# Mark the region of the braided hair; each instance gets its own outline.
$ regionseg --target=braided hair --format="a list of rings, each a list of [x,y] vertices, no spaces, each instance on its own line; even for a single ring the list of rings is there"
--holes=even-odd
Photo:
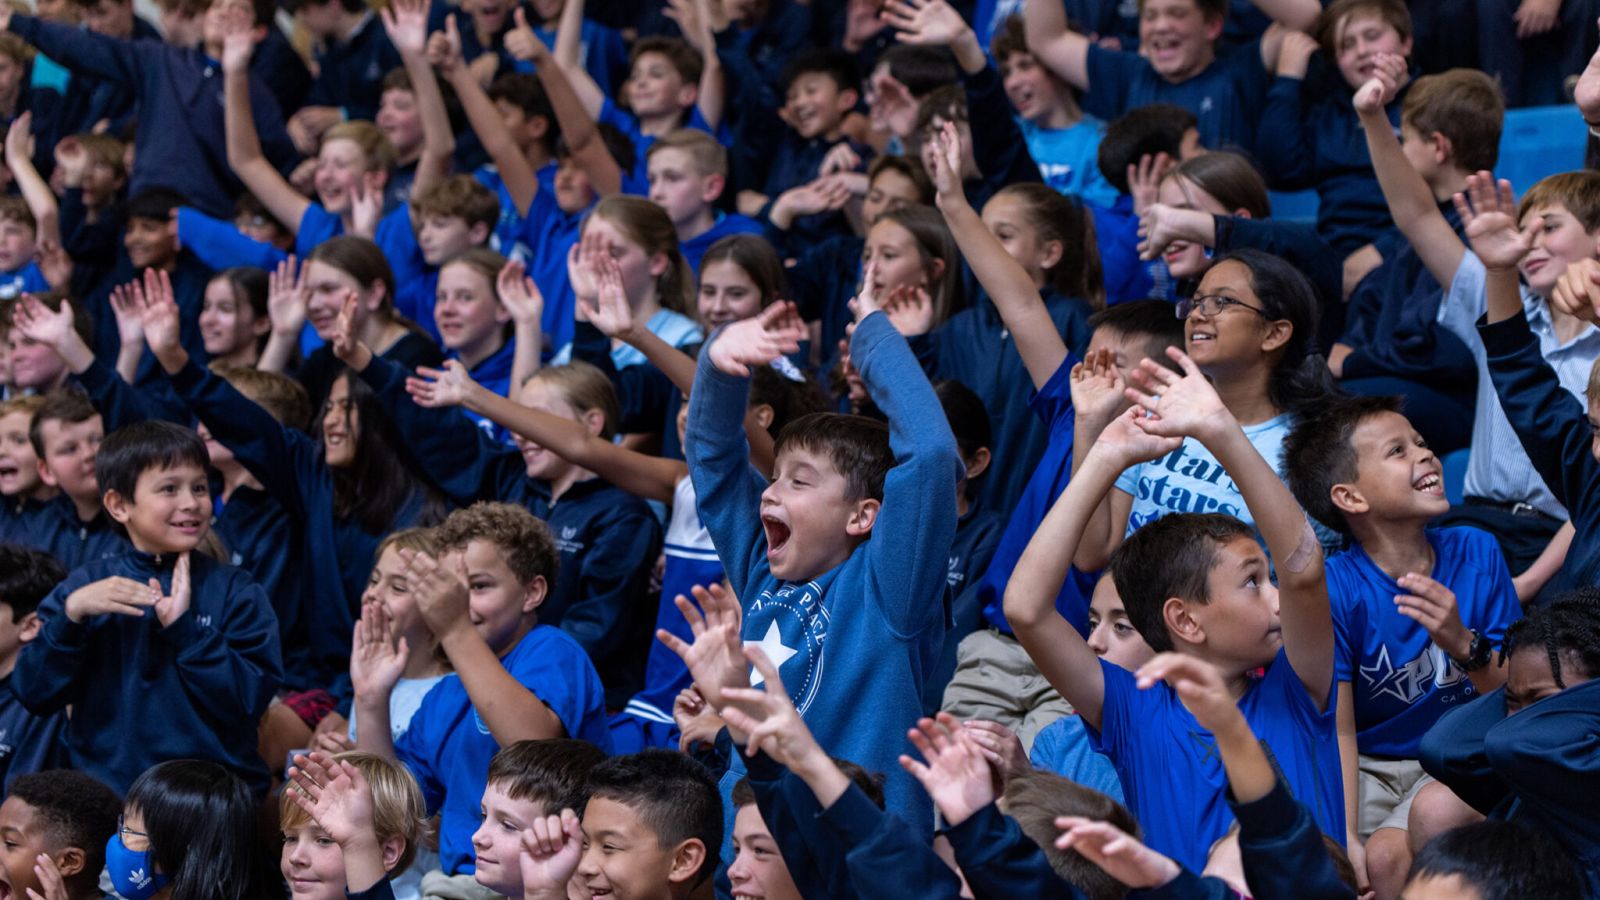
[[[1507,631],[1502,659],[1508,659],[1516,650],[1541,645],[1547,653],[1555,684],[1564,691],[1567,687],[1561,671],[1563,660],[1589,677],[1600,675],[1600,587],[1589,586],[1566,591],[1549,604],[1530,606],[1524,618],[1514,623]]]

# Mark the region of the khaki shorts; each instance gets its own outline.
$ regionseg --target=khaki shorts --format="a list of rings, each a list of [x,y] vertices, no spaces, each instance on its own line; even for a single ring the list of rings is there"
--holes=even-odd
[[[984,628],[969,634],[958,646],[956,670],[944,693],[941,709],[959,719],[985,719],[1004,725],[1017,734],[1026,752],[1030,752],[1034,739],[1043,728],[1061,717],[1073,714],[1072,706],[1051,687],[1017,640],[992,628]]]
[[[479,884],[471,874],[450,876],[436,870],[424,875],[421,882],[421,897],[425,900],[497,900],[501,895]]]
[[[1377,830],[1388,828],[1407,830],[1409,813],[1413,800],[1422,787],[1435,780],[1424,772],[1418,760],[1401,760],[1373,757],[1361,754],[1358,761],[1359,836],[1364,840]]]

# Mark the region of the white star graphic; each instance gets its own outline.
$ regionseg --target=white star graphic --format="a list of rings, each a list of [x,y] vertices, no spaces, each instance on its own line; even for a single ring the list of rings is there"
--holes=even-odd
[[[744,641],[745,646],[759,646],[772,662],[775,668],[780,670],[787,661],[796,655],[798,651],[787,646],[782,641],[782,636],[776,622],[771,622],[765,634],[760,641]],[[751,669],[751,686],[760,686],[764,681],[764,676],[757,670]]]

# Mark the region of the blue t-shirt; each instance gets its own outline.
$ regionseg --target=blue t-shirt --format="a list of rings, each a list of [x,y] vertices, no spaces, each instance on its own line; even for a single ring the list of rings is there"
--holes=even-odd
[[[1231,146],[1248,150],[1254,147],[1254,127],[1271,83],[1271,75],[1262,63],[1259,41],[1253,41],[1216,58],[1205,70],[1179,83],[1169,82],[1156,72],[1147,59],[1137,53],[1109,50],[1090,43],[1087,59],[1089,89],[1082,96],[1084,110],[1104,120],[1114,119],[1128,109],[1153,103],[1172,103],[1195,113],[1202,142],[1209,149],[1224,149]]]
[[[1078,123],[1063,129],[1045,128],[1027,120],[1019,119],[1018,124],[1028,148],[1045,184],[1062,194],[1076,195],[1086,202],[1109,208],[1116,202],[1119,193],[1105,178],[1098,165],[1098,149],[1105,126],[1100,120],[1085,115]]]
[[[1115,487],[1133,497],[1126,533],[1130,534],[1149,522],[1171,513],[1220,513],[1233,516],[1254,527],[1254,521],[1236,484],[1207,448],[1193,437],[1186,437],[1178,448],[1160,458],[1130,467],[1119,476]],[[1292,416],[1286,413],[1263,422],[1244,427],[1247,438],[1261,456],[1282,476],[1281,447],[1292,423]]]
[[[15,299],[25,293],[37,294],[50,291],[51,287],[43,275],[36,262],[31,260],[16,271],[0,272],[0,300],[8,300]]]
[[[1145,843],[1195,872],[1203,870],[1210,846],[1226,833],[1234,818],[1227,801],[1228,780],[1212,734],[1200,726],[1165,682],[1140,691],[1132,673],[1101,660],[1105,691],[1100,733],[1088,732],[1116,767],[1131,811],[1144,829]],[[1327,709],[1319,711],[1281,648],[1261,679],[1253,681],[1237,703],[1256,735],[1271,751],[1292,793],[1311,813],[1319,828],[1342,843],[1345,833],[1342,775],[1335,730],[1335,695],[1331,690]]]
[[[1374,563],[1358,543],[1327,561],[1326,570],[1336,640],[1335,679],[1352,683],[1358,748],[1363,753],[1392,758],[1417,759],[1422,737],[1446,712],[1478,697],[1467,675],[1432,640],[1422,625],[1400,613],[1393,598],[1408,593]],[[1521,616],[1521,608],[1503,556],[1494,537],[1474,527],[1431,529],[1426,533],[1437,557],[1430,577],[1454,591],[1462,623],[1499,645],[1508,626]]]
[[[474,857],[471,838],[481,821],[480,806],[491,759],[500,748],[471,702],[459,675],[451,674],[438,683],[424,699],[409,728],[396,744],[396,754],[419,781],[428,812],[440,814],[440,854],[443,871],[452,875],[472,872]],[[568,737],[589,741],[609,752],[610,746],[601,681],[584,650],[560,629],[542,625],[536,626],[500,661],[510,675],[532,692],[558,717]]]
[[[712,227],[700,235],[680,242],[680,250],[693,271],[698,275],[701,261],[706,251],[717,241],[724,237],[737,234],[751,234],[760,235],[764,233],[762,226],[755,220],[740,214],[724,214],[719,212]]]
[[[575,325],[575,298],[570,283],[567,264],[569,252],[580,238],[584,213],[568,214],[557,205],[553,189],[547,191],[541,183],[541,188],[534,196],[523,224],[522,239],[530,254],[526,263],[526,274],[535,281],[544,299],[542,327],[548,346],[554,351],[568,346],[572,341]]]
[[[635,164],[632,170],[624,173],[623,193],[648,195],[647,153],[657,138],[643,134],[637,118],[629,111],[618,107],[608,96],[603,102],[597,122],[612,125],[628,137],[633,144],[635,155]],[[712,135],[725,145],[731,143],[731,136],[725,128],[713,128],[704,117],[699,107],[692,107],[682,126],[702,131]]]
[[[1079,784],[1105,794],[1119,802],[1126,802],[1120,778],[1112,762],[1096,749],[1086,726],[1079,715],[1070,714],[1061,717],[1041,730],[1036,736],[1029,755],[1031,764],[1036,768],[1063,776]]]

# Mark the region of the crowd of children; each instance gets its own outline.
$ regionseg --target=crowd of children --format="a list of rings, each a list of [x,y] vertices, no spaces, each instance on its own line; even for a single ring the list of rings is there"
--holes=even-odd
[[[10,0],[0,13],[0,900],[324,900],[1281,897],[1389,899],[1600,898],[1600,172],[1586,168],[1515,186],[1493,175],[1507,106],[1570,102],[1600,137],[1597,0],[1445,5],[1438,0],[610,0],[156,0],[159,27],[126,0]],[[1273,191],[1316,191],[1315,221],[1274,218]]]

